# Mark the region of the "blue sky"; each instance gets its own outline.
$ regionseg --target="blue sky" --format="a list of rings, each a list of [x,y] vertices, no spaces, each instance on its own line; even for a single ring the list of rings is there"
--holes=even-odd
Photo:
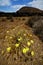
[[[42,10],[43,10],[43,0],[0,0],[0,11],[11,12],[15,12],[21,8],[21,7],[26,6],[38,8]]]

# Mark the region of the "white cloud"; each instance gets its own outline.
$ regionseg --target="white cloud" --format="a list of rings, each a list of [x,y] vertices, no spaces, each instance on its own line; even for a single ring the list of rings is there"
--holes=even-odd
[[[19,1],[17,0],[12,0],[15,1]]]
[[[11,5],[10,0],[0,0],[0,6],[6,6],[4,5],[8,6]]]
[[[20,9],[22,7],[27,5],[14,5],[10,7],[16,11]]]
[[[42,10],[43,10],[43,0],[33,0],[33,1],[28,3],[28,5],[32,5],[30,6],[38,8]]]

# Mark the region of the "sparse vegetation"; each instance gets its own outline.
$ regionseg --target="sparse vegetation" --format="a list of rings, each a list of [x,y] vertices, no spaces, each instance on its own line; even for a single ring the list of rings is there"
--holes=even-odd
[[[24,20],[25,20],[25,18],[21,19]]]
[[[36,50],[38,51],[38,50],[40,50],[40,43],[37,42],[34,40],[33,34],[29,33],[28,30],[26,28],[25,29],[20,27],[17,27],[6,31],[6,35],[5,35],[5,41],[4,41],[4,44],[6,44],[6,46],[5,49],[3,49],[1,53],[3,54],[3,51],[4,51],[4,55],[6,55],[6,60],[9,60],[10,62],[9,64],[11,63],[13,65],[14,63],[13,64],[11,62],[9,59],[10,59],[10,56],[12,61],[12,62],[14,61],[14,62],[17,62],[18,65],[18,60],[19,60],[19,64],[21,61],[23,64],[25,63],[25,64],[29,64],[29,62],[32,62],[32,64],[35,64],[33,63],[34,59],[35,59],[35,62],[37,63],[37,62],[35,58],[37,54],[38,53],[39,56],[41,55],[39,54],[40,52],[38,53],[38,52],[36,52]],[[36,48],[36,45],[38,46],[39,43],[39,47]],[[34,59],[33,58],[34,57]],[[23,63],[23,62],[25,62]],[[38,43],[38,44],[37,44]],[[39,57],[38,57],[39,58]],[[12,59],[13,59],[13,60]]]
[[[43,65],[43,49],[42,51],[43,47],[43,42],[40,41],[37,36],[41,35],[40,36],[42,37],[41,41],[43,38],[43,32],[41,32],[43,29],[43,23],[42,25],[43,21],[43,17],[39,16],[39,19],[38,16],[34,16],[30,17],[13,17],[9,19],[8,20],[6,16],[5,20],[7,20],[3,22],[2,20],[0,23],[0,65],[32,65],[30,64],[36,65],[40,65],[38,64]],[[29,22],[32,22],[32,28],[30,25],[29,27]],[[36,33],[37,30],[37,34],[34,35],[33,32]],[[14,22],[10,21],[13,20],[14,20]],[[40,26],[39,24],[40,21]]]
[[[35,35],[36,34],[43,42],[43,18],[39,16],[34,16],[36,17],[32,16],[34,17],[30,18],[26,24],[27,25],[31,27]]]

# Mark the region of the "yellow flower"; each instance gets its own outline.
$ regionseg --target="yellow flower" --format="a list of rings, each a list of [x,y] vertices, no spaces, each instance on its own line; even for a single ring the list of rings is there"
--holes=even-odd
[[[32,43],[34,43],[34,41],[32,40],[29,41]]]
[[[1,53],[4,54],[4,53],[3,49]]]
[[[6,40],[8,37],[9,36],[5,36]]]
[[[20,34],[20,32],[17,33]]]
[[[11,51],[11,47],[8,47],[7,50],[7,52],[10,52]]]
[[[32,34],[30,34],[30,37],[32,37]]]
[[[33,52],[32,50],[31,55],[34,56],[34,51]]]
[[[27,46],[26,48],[22,48],[24,49],[22,50],[24,54],[29,51],[29,48]]]
[[[9,31],[6,32],[9,33]]]
[[[22,39],[22,37],[18,38],[18,41],[21,41]]]
[[[26,34],[23,35],[26,36]]]
[[[10,39],[14,38],[12,37],[11,35]]]
[[[29,46],[32,44],[28,41],[27,44]]]
[[[26,50],[29,51],[29,49],[30,48],[26,47]]]
[[[14,45],[17,47],[19,47],[19,44],[17,43]]]

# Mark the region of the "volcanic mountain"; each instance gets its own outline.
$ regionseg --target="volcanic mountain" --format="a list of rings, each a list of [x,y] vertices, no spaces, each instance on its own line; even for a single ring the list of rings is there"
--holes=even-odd
[[[17,11],[15,12],[11,12],[13,13],[9,12],[5,13],[6,12],[0,12],[0,16],[15,16],[13,17],[18,16],[28,16],[39,15],[43,15],[43,11],[37,8],[31,7],[25,7],[27,6],[23,7]]]
[[[34,15],[39,14],[40,15],[41,14],[42,16],[43,12],[43,11],[37,8],[31,7],[25,7],[27,6],[23,7],[15,13],[18,13],[24,15]]]

